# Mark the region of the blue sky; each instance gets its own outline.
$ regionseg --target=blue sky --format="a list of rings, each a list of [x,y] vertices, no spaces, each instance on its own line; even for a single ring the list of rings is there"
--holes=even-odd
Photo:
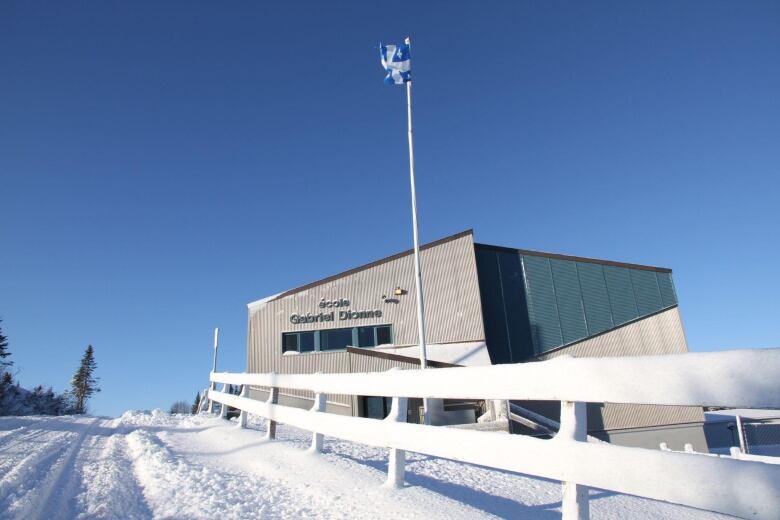
[[[94,346],[103,390],[91,403],[94,413],[116,415],[129,408],[168,407],[174,400],[188,400],[207,384],[213,327],[222,328],[221,369],[245,369],[246,303],[411,247],[404,88],[383,86],[377,44],[413,36],[415,142],[421,239],[428,241],[472,227],[479,242],[672,267],[691,351],[778,346],[780,143],[780,2],[512,2],[338,3],[79,2],[75,4],[20,2],[0,3],[0,313],[20,382],[65,388],[88,342]]]

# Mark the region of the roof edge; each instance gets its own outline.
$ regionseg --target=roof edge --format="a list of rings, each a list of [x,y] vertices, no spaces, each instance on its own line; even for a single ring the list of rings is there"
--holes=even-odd
[[[569,255],[506,247],[486,244],[475,243],[475,247],[485,248],[499,251],[514,252],[520,254],[532,256],[539,256],[548,258],[583,262],[592,263],[610,266],[652,271],[666,273],[672,273],[672,268],[661,267],[599,259]]]
[[[280,293],[271,297],[260,300],[264,303],[277,300],[285,297],[331,281],[351,275],[385,263],[413,254],[414,248],[407,250],[333,275],[318,280]],[[473,229],[470,228],[461,232],[421,245],[420,250],[425,250],[467,236],[473,236]]]

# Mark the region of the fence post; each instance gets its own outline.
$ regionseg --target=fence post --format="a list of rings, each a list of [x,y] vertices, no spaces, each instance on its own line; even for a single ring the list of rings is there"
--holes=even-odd
[[[202,391],[197,411],[198,414],[202,413],[205,407],[206,407],[206,403],[208,400],[208,395],[209,389],[207,388]]]
[[[209,399],[207,412],[212,414],[213,410],[213,400],[210,397]],[[209,392],[214,391],[216,391],[216,383],[212,381],[209,390]]]
[[[389,448],[388,476],[385,485],[389,487],[394,487],[398,488],[403,487],[405,480],[405,450],[394,448]],[[392,397],[391,411],[384,421],[398,422],[407,423],[408,398],[404,397]]]
[[[239,428],[246,428],[247,424],[247,416],[248,416],[247,412],[242,409],[239,416],[238,425]],[[248,397],[249,393],[249,385],[244,384],[240,393],[240,397]]]
[[[269,418],[265,418],[267,419],[267,426],[266,439],[271,440],[275,438],[276,434],[276,430],[277,422]],[[269,395],[266,403],[273,405],[278,403],[279,391],[278,387],[271,387],[269,390]]]
[[[587,426],[586,403],[581,402],[561,401],[561,407],[560,428],[555,438],[563,440],[587,442]],[[589,499],[587,486],[580,485],[575,482],[565,481],[562,485],[562,520],[589,520]]]
[[[317,392],[315,395],[314,403],[310,411],[313,412],[326,412],[326,394]],[[312,441],[310,451],[318,453],[323,451],[323,434],[315,432],[312,435]]]
[[[227,418],[227,406],[223,403],[221,403],[220,419],[221,418]],[[221,392],[226,393],[227,393],[228,388],[228,384],[227,383],[223,383],[222,387]]]
[[[747,449],[742,420],[740,415],[736,415],[736,425],[741,453],[747,453]]]

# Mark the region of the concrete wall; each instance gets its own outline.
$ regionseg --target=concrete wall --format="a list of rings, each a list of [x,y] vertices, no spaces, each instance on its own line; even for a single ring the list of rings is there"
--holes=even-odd
[[[660,443],[665,442],[670,450],[683,451],[684,444],[691,443],[695,452],[708,453],[708,443],[701,423],[680,423],[682,424],[608,431],[603,435],[597,432],[593,435],[617,445],[655,449],[659,449]]]

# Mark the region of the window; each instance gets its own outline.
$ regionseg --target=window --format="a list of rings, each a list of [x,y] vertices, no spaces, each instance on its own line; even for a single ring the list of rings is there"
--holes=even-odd
[[[376,346],[375,327],[358,327],[358,345],[361,347],[371,347]]]
[[[381,345],[392,344],[392,335],[391,326],[381,326],[376,328],[376,344]]]
[[[315,350],[315,335],[316,331],[307,331],[305,332],[300,332],[284,333],[282,337],[282,352],[310,352]]]
[[[310,352],[315,350],[315,332],[313,331],[299,333],[299,352]]]
[[[320,351],[335,350],[341,350],[346,349],[347,346],[356,346],[353,340],[353,329],[335,329],[319,331],[320,335]]]
[[[298,341],[299,333],[283,333],[282,349],[283,353],[285,352],[298,351]]]
[[[392,343],[391,326],[371,326],[367,327],[358,327],[358,347],[370,347],[390,344]]]
[[[282,353],[294,352],[301,353],[344,350],[348,347],[370,347],[393,344],[392,325],[379,325],[348,328],[330,329],[314,331],[286,332],[282,334]]]
[[[392,406],[392,399],[387,397],[363,396],[363,412],[362,416],[375,419],[382,419],[386,418],[390,411]]]

